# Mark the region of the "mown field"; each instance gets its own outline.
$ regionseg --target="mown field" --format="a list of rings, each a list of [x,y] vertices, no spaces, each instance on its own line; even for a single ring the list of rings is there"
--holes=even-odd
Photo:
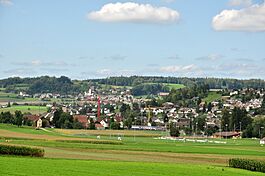
[[[29,146],[43,148],[45,151],[44,159],[39,159],[16,157],[0,157],[0,166],[6,166],[4,170],[0,168],[0,175],[15,175],[17,169],[13,170],[14,165],[19,165],[18,169],[22,171],[23,175],[37,175],[39,164],[44,171],[39,173],[45,175],[45,168],[49,168],[49,175],[66,175],[70,174],[85,175],[91,175],[97,173],[97,175],[196,175],[262,175],[259,173],[254,173],[236,169],[227,168],[227,162],[229,158],[247,158],[261,160],[265,160],[265,148],[259,144],[259,140],[249,139],[227,140],[223,139],[227,144],[185,142],[156,139],[158,135],[166,135],[160,132],[128,131],[100,131],[78,130],[64,130],[54,129],[36,130],[30,127],[23,127],[19,128],[11,125],[0,124],[0,143],[3,144]],[[122,136],[122,141],[118,141],[118,136]],[[101,139],[96,139],[99,134]],[[211,140],[221,140],[219,139],[208,139]],[[30,166],[34,166],[32,170]]]

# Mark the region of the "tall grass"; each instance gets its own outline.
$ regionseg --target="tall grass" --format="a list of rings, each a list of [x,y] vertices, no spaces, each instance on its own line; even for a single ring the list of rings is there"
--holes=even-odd
[[[23,146],[19,146],[9,145],[0,144],[0,155],[13,155],[26,156],[39,157],[43,157],[44,155],[44,151],[43,149],[27,147]]]

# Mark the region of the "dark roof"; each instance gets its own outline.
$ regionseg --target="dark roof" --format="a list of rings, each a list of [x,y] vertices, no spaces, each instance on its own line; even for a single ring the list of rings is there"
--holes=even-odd
[[[238,132],[218,132],[213,134],[215,135],[213,136],[218,136],[227,137],[238,136],[241,134]]]
[[[26,118],[31,121],[36,121],[40,119],[40,116],[36,115],[24,115],[24,118]]]

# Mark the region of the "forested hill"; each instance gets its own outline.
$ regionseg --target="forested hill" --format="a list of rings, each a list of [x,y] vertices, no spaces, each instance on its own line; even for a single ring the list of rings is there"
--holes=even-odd
[[[60,78],[45,76],[33,78],[22,78],[16,77],[4,79],[0,80],[0,88],[4,88],[5,92],[24,91],[32,94],[35,93],[43,93],[45,92],[65,94],[73,94],[88,90],[89,85],[100,85],[104,84],[108,85],[121,86],[128,86],[132,87],[135,92],[141,92],[138,94],[146,94],[142,90],[147,90],[148,93],[153,92],[149,89],[154,89],[153,93],[155,93],[168,90],[168,87],[165,87],[165,84],[177,84],[184,85],[187,87],[191,87],[195,85],[207,85],[211,89],[227,88],[230,89],[253,88],[265,88],[265,81],[260,79],[241,80],[233,79],[207,78],[197,78],[175,77],[159,77],[149,76],[113,77],[102,79],[76,80],[72,80],[69,78],[64,76],[58,77]]]
[[[73,93],[78,92],[80,91],[80,87],[78,85],[74,85],[73,81],[69,78],[64,76],[58,77],[60,78],[45,76],[40,76],[42,77],[30,78],[22,78],[16,77],[0,80],[0,87],[5,89],[6,92],[10,92],[25,91],[28,93],[32,94],[37,93],[54,93],[69,94]]]
[[[111,77],[103,79],[93,79],[89,81],[96,82],[102,84],[106,84],[120,86],[134,86],[145,83],[167,83],[178,84],[182,84],[188,87],[195,85],[193,84],[199,85],[206,84],[208,85],[210,89],[215,89],[226,88],[231,89],[252,88],[265,88],[265,81],[260,79],[239,80],[237,79],[215,78],[198,78],[176,77],[166,77],[144,76],[136,76],[126,77],[120,76],[122,77]]]

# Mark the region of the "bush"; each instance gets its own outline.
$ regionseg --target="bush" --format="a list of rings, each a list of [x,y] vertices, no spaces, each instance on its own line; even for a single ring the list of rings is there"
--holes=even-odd
[[[0,155],[13,155],[26,156],[39,157],[43,157],[44,155],[44,151],[43,149],[27,147],[23,146],[18,146],[6,145],[0,144]]]
[[[229,167],[238,168],[252,171],[256,171],[265,173],[265,162],[263,161],[259,161],[247,159],[232,158],[234,159],[229,159]]]

